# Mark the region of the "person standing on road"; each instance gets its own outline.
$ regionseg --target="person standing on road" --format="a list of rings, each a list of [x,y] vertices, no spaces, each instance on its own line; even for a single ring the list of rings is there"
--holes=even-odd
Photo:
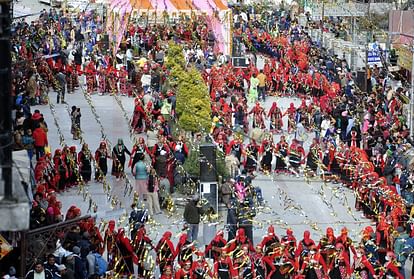
[[[81,115],[80,108],[75,107],[77,106],[72,106],[71,117],[71,131],[74,140],[78,140],[80,136],[80,121]]]
[[[123,139],[119,138],[116,146],[113,147],[112,154],[113,163],[112,166],[112,175],[116,177],[117,181],[124,177],[124,173],[126,157],[125,153],[131,156],[131,154],[129,150],[128,150],[124,144]]]
[[[45,154],[45,148],[48,144],[48,141],[47,136],[43,129],[41,128],[39,124],[36,124],[36,128],[33,132],[34,145],[36,153],[36,161],[38,161],[40,157],[44,156]]]
[[[60,72],[56,74],[56,78],[59,84],[59,88],[57,90],[57,104],[59,104],[61,100],[61,103],[64,104],[65,102],[66,84],[66,75],[62,72]]]
[[[132,172],[133,175],[135,179],[135,191],[137,194],[140,201],[143,201],[145,195],[147,194],[148,190],[147,191],[148,185],[148,175],[149,173],[148,168],[144,162],[144,156],[142,153],[138,155],[137,160],[138,160],[134,166]]]
[[[263,101],[264,103],[266,96],[266,81],[267,77],[266,76],[263,72],[263,70],[260,70],[260,72],[257,77],[258,81],[259,79],[258,90],[258,99]]]
[[[197,194],[192,197],[192,198],[187,204],[185,207],[184,214],[184,219],[185,221],[188,225],[188,235],[190,242],[193,242],[197,240],[198,236],[199,225],[201,216],[203,214],[203,210],[201,205],[199,203],[199,195]]]

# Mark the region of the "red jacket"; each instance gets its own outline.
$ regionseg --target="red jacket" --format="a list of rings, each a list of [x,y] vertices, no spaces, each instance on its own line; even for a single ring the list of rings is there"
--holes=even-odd
[[[39,127],[34,130],[32,135],[34,140],[34,145],[37,147],[43,147],[48,145],[48,142],[47,135],[42,128]]]

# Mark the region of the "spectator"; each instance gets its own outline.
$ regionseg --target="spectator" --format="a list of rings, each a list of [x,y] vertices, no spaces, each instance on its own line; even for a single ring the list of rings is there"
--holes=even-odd
[[[34,145],[36,153],[36,160],[38,161],[41,156],[42,158],[45,154],[45,147],[48,145],[48,141],[47,136],[43,129],[37,124],[36,128],[33,132]]]
[[[30,162],[32,162],[33,155],[34,149],[34,140],[32,136],[32,130],[28,128],[22,138],[22,143],[27,152]]]
[[[63,72],[59,72],[56,74],[56,78],[58,82],[59,87],[57,91],[57,104],[61,103],[59,102],[61,101],[63,105],[65,102],[66,84],[66,76]]]
[[[39,261],[35,263],[34,269],[31,270],[26,274],[25,279],[55,279],[50,271],[45,269],[43,263]]]
[[[146,195],[148,191],[147,189],[148,187],[148,168],[144,162],[144,154],[140,153],[142,154],[138,154],[137,159],[138,161],[135,165],[133,169],[132,174],[134,175],[135,181],[135,190],[138,196],[140,201],[144,201],[144,195]]]
[[[150,175],[149,173],[148,180],[148,191],[146,195],[147,196],[148,208],[150,216],[154,216],[153,215],[155,211],[155,214],[162,214],[159,203],[158,191],[159,189],[159,179],[156,174],[155,168],[151,168]]]
[[[62,264],[58,266],[59,273],[61,278],[64,279],[75,279],[75,275],[73,270],[66,268],[67,267],[63,264]]]
[[[203,209],[199,203],[199,195],[195,194],[192,198],[187,204],[185,207],[184,214],[184,219],[185,221],[188,225],[188,230],[189,230],[188,234],[189,240],[190,242],[197,241],[200,220],[203,213]]]
[[[23,126],[18,126],[14,132],[14,150],[23,150],[24,148],[23,140],[24,133]]]
[[[56,263],[56,259],[54,255],[53,254],[49,254],[47,258],[47,260],[44,264],[44,269],[50,271],[52,274],[54,279],[60,278],[59,270],[58,269],[59,265]]]

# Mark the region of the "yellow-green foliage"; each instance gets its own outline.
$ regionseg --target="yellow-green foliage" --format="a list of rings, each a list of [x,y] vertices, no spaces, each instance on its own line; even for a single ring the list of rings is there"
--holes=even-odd
[[[186,131],[198,132],[204,131],[208,131],[211,124],[211,112],[210,99],[208,89],[199,71],[194,68],[185,68],[185,61],[182,47],[175,44],[170,44],[169,47],[166,62],[166,66],[170,72],[169,79],[170,84],[175,90],[177,96],[176,103],[176,110],[178,118],[178,123],[180,127]]]

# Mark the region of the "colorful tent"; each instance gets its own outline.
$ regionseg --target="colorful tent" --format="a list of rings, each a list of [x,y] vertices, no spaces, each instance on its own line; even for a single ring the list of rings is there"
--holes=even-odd
[[[232,16],[231,11],[224,0],[117,0],[111,2],[109,11],[107,29],[112,42],[116,42],[116,48],[120,43],[127,24],[130,17],[140,17],[145,16],[151,20],[160,18],[167,14],[170,17],[177,17],[184,14],[188,16],[194,15],[206,15],[208,25],[215,35],[217,43],[218,51],[226,54],[230,54],[231,48],[231,24]]]

